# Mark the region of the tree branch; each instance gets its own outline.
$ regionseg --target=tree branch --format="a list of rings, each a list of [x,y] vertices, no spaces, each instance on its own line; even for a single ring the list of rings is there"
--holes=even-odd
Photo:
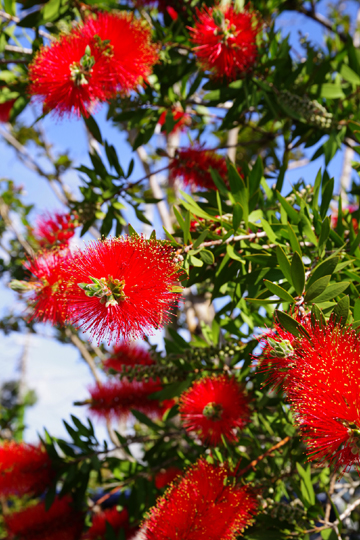
[[[291,440],[291,436],[287,436],[279,442],[273,446],[263,454],[249,463],[245,468],[237,472],[237,476],[242,476],[247,473],[250,469],[255,469],[257,464],[272,453],[280,448],[286,444]]]

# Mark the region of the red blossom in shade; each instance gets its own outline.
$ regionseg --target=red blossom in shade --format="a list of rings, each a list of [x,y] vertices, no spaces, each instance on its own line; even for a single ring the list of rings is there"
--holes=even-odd
[[[248,486],[237,486],[228,477],[227,469],[208,464],[205,460],[199,460],[196,465],[190,468],[182,478],[174,482],[151,510],[145,524],[145,540],[233,540],[251,523],[257,508],[257,502],[255,497]]]
[[[107,523],[111,526],[116,534],[122,529],[124,529],[126,540],[128,540],[134,535],[134,530],[129,527],[129,522],[128,513],[126,509],[119,511],[114,507],[100,512],[93,515],[92,524],[83,537],[89,540],[96,540],[105,538],[106,533]]]
[[[81,33],[89,38],[95,38],[100,40],[105,43],[109,40],[109,46],[111,53],[111,70],[115,78],[117,90],[123,92],[128,92],[137,88],[138,85],[147,80],[152,71],[152,67],[158,60],[157,46],[151,42],[151,30],[149,26],[142,21],[134,18],[133,15],[124,12],[119,14],[109,13],[98,13],[96,18],[90,17],[85,21],[84,25],[81,29]]]
[[[11,289],[27,294],[28,303],[32,310],[31,320],[35,319],[40,322],[47,322],[63,325],[67,318],[68,308],[67,310],[66,291],[62,269],[62,265],[69,255],[69,250],[53,251],[45,252],[38,256],[27,261],[24,265],[35,277],[29,282],[13,280],[10,284]]]
[[[46,511],[44,502],[29,507],[24,510],[4,516],[5,523],[8,533],[10,539],[16,538],[18,540],[78,540],[83,527],[83,514],[75,510],[71,505],[71,500],[68,496],[61,499],[56,498],[50,509]]]
[[[23,443],[8,442],[0,446],[0,494],[5,496],[12,495],[20,496],[25,494],[38,493],[42,493],[49,485],[54,477],[54,473],[49,456],[40,446],[35,446]]]
[[[89,116],[90,112],[98,102],[105,102],[115,95],[116,89],[116,82],[112,65],[112,52],[108,45],[103,45],[93,37],[84,36],[79,30],[75,30],[69,35],[62,34],[59,39],[48,46],[41,48],[29,68],[29,74],[30,82],[29,93],[43,102],[45,111],[54,111],[61,116],[74,112],[78,116],[82,115]]]
[[[192,42],[195,46],[193,50],[199,62],[203,69],[212,73],[215,78],[224,78],[229,81],[233,81],[247,73],[252,69],[256,61],[258,53],[256,41],[260,26],[255,13],[246,9],[240,12],[232,4],[222,10],[218,6],[209,8],[205,7],[201,10],[197,10],[197,20],[194,28],[189,28]]]
[[[16,99],[12,99],[5,102],[1,103],[0,104],[0,121],[1,123],[5,123],[9,121],[11,111],[13,106],[16,101]]]
[[[173,119],[175,123],[174,127],[171,130],[169,134],[175,134],[182,131],[191,124],[191,118],[190,114],[185,112],[181,110],[173,110],[172,113]],[[163,111],[157,123],[161,126],[165,126],[166,118],[168,111]]]
[[[137,344],[124,342],[114,347],[111,357],[105,360],[103,364],[106,369],[112,369],[115,371],[122,372],[124,366],[137,366],[144,365],[148,366],[156,363],[147,350]]]
[[[221,176],[226,184],[228,174],[226,161],[224,157],[211,150],[206,150],[199,146],[195,146],[178,151],[177,154],[170,163],[170,175],[171,179],[179,178],[185,186],[189,186],[193,189],[197,189],[216,190],[217,188],[211,176],[210,169],[214,169]]]
[[[173,249],[168,243],[154,239],[147,240],[142,236],[133,235],[90,243],[83,251],[79,250],[64,264],[64,274],[68,280],[67,297],[71,306],[70,320],[99,340],[105,339],[118,341],[122,338],[128,340],[140,338],[168,322],[171,309],[176,304],[182,289],[178,283],[181,271]]]
[[[338,222],[338,214],[337,210],[332,213],[331,218],[331,224],[332,228],[336,229]],[[355,234],[357,234],[359,229],[359,223],[357,218],[353,217],[351,219]],[[359,210],[359,207],[355,205],[350,205],[346,208],[348,212],[351,215]]]
[[[41,247],[46,248],[54,246],[68,246],[70,239],[75,235],[75,229],[77,225],[76,220],[71,214],[56,212],[53,214],[48,213],[39,217],[37,221],[37,225],[34,231],[34,233]]]
[[[195,381],[191,387],[181,395],[179,409],[184,426],[189,431],[196,431],[202,441],[215,446],[222,442],[222,437],[231,442],[237,441],[236,428],[243,429],[249,421],[250,414],[249,405],[249,399],[245,394],[243,389],[235,379],[226,375],[208,377]]]
[[[155,485],[157,489],[161,489],[163,488],[172,482],[175,478],[181,474],[182,474],[182,470],[177,467],[170,467],[166,469],[157,473],[155,477]]]
[[[162,416],[165,411],[169,407],[150,397],[153,393],[162,390],[162,385],[157,381],[151,379],[147,382],[129,381],[125,380],[110,382],[103,384],[97,384],[89,388],[91,399],[86,402],[89,403],[89,410],[96,416],[100,418],[116,418],[127,417],[133,408],[147,415],[158,417]]]
[[[344,327],[331,321],[326,325],[317,324],[308,329],[309,335],[298,338],[294,349],[295,367],[292,371],[291,382],[287,389],[290,402],[294,408],[296,420],[307,443],[309,460],[330,461],[337,469],[343,466],[347,468],[354,464],[360,466],[360,338],[351,327]]]

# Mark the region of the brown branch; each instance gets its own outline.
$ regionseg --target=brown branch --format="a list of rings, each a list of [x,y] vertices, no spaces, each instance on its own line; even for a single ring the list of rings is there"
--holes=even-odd
[[[291,440],[291,436],[287,436],[279,442],[273,446],[263,454],[249,463],[245,468],[237,472],[237,476],[242,476],[246,474],[249,470],[254,469],[256,468],[257,464],[263,460],[265,458],[286,444]]]
[[[21,233],[17,230],[12,221],[9,214],[9,207],[0,196],[0,214],[6,226],[13,231],[16,236],[18,241],[25,251],[29,257],[34,257],[34,252],[32,248]]]
[[[95,363],[93,358],[88,350],[84,344],[77,335],[72,332],[70,328],[66,328],[65,331],[66,336],[67,336],[79,351],[82,357],[88,365],[97,383],[101,384],[101,380],[97,372]]]
[[[334,26],[331,21],[321,14],[316,12],[312,9],[308,10],[300,5],[297,11],[303,14],[322,25],[328,30],[335,33],[339,36],[340,40],[345,43],[349,37],[344,33],[338,31]]]
[[[261,232],[248,234],[249,235],[240,235],[231,237],[224,241],[220,239],[221,240],[215,240],[201,243],[196,249],[201,249],[207,247],[219,245],[224,245],[239,241],[246,240],[254,240],[252,239],[267,237],[267,233],[264,231]],[[184,247],[183,252],[185,253],[189,252],[192,248],[193,244]]]

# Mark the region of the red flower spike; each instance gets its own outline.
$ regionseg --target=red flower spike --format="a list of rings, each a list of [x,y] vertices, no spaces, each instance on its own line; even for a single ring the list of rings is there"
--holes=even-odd
[[[124,529],[126,540],[129,540],[135,532],[129,528],[129,522],[128,513],[126,509],[119,511],[114,507],[93,515],[92,524],[88,531],[85,533],[84,538],[90,540],[96,540],[105,538],[106,532],[106,523],[110,524],[116,534],[122,529]]]
[[[151,42],[151,29],[143,21],[135,19],[132,15],[124,12],[116,14],[106,13],[98,13],[96,18],[90,17],[88,18],[81,29],[81,33],[89,38],[93,38],[106,44],[108,40],[111,60],[111,71],[114,75],[117,90],[126,93],[137,88],[142,82],[147,80],[152,71],[152,67],[158,60],[157,46]]]
[[[66,292],[62,269],[62,264],[70,254],[67,250],[45,252],[33,259],[29,259],[24,265],[33,275],[35,279],[28,282],[15,280],[10,283],[10,287],[14,290],[24,293],[28,296],[27,300],[33,312],[29,320],[35,319],[39,322],[51,322],[53,325],[58,324],[63,325],[66,321],[68,312],[67,305]]]
[[[0,123],[5,123],[9,122],[10,114],[13,106],[16,101],[16,99],[12,99],[5,102],[1,103],[0,104]]]
[[[182,470],[177,467],[170,467],[166,469],[166,470],[158,472],[155,477],[155,484],[156,488],[160,490],[169,484],[178,476],[182,474]]]
[[[71,238],[74,236],[77,224],[75,219],[71,214],[55,212],[54,214],[48,213],[39,217],[37,221],[37,227],[33,232],[42,248],[47,248],[55,246],[67,247]]]
[[[244,428],[249,421],[250,414],[249,401],[242,388],[235,379],[226,375],[208,377],[195,381],[191,387],[181,395],[179,409],[184,426],[189,431],[196,431],[202,441],[214,446],[221,444],[223,435],[230,442],[235,442],[237,438],[235,430]]]
[[[222,10],[217,6],[210,8],[205,7],[201,10],[197,10],[197,20],[194,28],[189,28],[192,42],[195,46],[193,50],[200,64],[205,71],[210,71],[213,76],[218,79],[224,78],[228,81],[233,81],[252,70],[257,58],[258,52],[256,40],[261,27],[254,13],[246,9],[240,12],[232,4]]]
[[[104,361],[103,365],[105,369],[112,369],[119,372],[122,372],[124,366],[151,365],[155,364],[155,362],[147,350],[137,344],[124,342],[115,346],[111,357]]]
[[[48,487],[54,477],[54,473],[49,456],[40,446],[34,446],[23,443],[18,443],[11,441],[0,446],[0,494],[4,496],[13,495],[21,496],[25,494],[40,494]]]
[[[103,384],[97,384],[89,388],[91,398],[89,401],[89,410],[96,416],[100,418],[120,418],[127,417],[133,408],[147,415],[157,417],[161,417],[168,407],[160,404],[158,400],[154,399],[150,399],[151,394],[162,390],[162,386],[159,382],[152,380],[145,382],[131,381],[122,380]]]
[[[291,384],[287,388],[289,399],[295,410],[295,418],[307,443],[309,460],[329,461],[337,469],[344,466],[347,470],[351,465],[360,466],[360,398],[359,390],[360,382],[360,338],[350,326],[343,327],[333,321],[325,325],[315,325],[310,332],[310,338],[305,336],[298,339],[295,348],[295,367],[292,371]]]
[[[159,498],[156,506],[151,509],[145,524],[145,540],[233,540],[251,523],[257,508],[257,502],[255,497],[248,486],[236,486],[228,478],[228,473],[226,469],[208,464],[205,460],[199,460],[195,466],[191,467],[181,479],[170,486],[163,497]]]
[[[70,319],[85,331],[89,331],[92,336],[100,340],[105,339],[118,341],[122,339],[128,340],[142,338],[145,334],[161,327],[169,320],[170,311],[177,301],[182,288],[177,284],[182,270],[176,261],[175,252],[166,242],[153,239],[147,240],[142,236],[135,236],[109,239],[90,243],[83,252],[79,250],[64,266],[64,274],[68,281],[67,296],[71,308]]]
[[[71,505],[71,500],[68,496],[61,499],[56,498],[53,504],[48,511],[46,511],[44,502],[29,507],[24,510],[4,516],[5,523],[8,533],[10,539],[25,540],[77,540],[80,536],[83,526],[83,514],[73,509]]]
[[[38,100],[43,101],[45,111],[55,111],[60,117],[65,114],[69,115],[73,112],[78,116],[83,115],[87,117],[98,102],[106,102],[116,94],[116,82],[112,65],[112,51],[110,47],[102,44],[92,36],[88,37],[75,29],[70,35],[61,35],[59,39],[48,46],[41,48],[29,68],[30,87],[29,92],[32,96],[36,96]]]
[[[175,124],[172,130],[168,134],[175,134],[184,131],[186,127],[188,127],[191,123],[191,118],[190,114],[185,112],[181,110],[173,110],[172,113]],[[160,126],[164,126],[166,121],[167,111],[163,111],[159,118],[158,123]]]

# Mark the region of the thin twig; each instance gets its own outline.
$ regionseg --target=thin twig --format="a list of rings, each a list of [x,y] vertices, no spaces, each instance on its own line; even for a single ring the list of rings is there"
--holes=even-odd
[[[89,352],[84,344],[77,335],[72,332],[70,328],[65,328],[65,334],[77,348],[85,361],[88,365],[96,381],[101,384],[101,380],[97,372],[95,363],[93,358]]]
[[[0,11],[0,17],[7,20],[12,21],[16,23],[18,23],[22,20],[19,17],[11,15],[1,10]],[[52,40],[56,39],[50,34],[39,29],[38,31],[40,35],[51,40]]]
[[[252,461],[243,469],[237,472],[237,476],[242,476],[246,474],[249,470],[254,469],[256,468],[257,464],[263,460],[265,458],[286,444],[291,440],[291,436],[287,436],[279,442],[271,447],[271,448],[257,458]]]
[[[32,248],[21,233],[17,229],[13,223],[10,217],[9,212],[9,207],[0,196],[0,215],[7,226],[9,228],[13,231],[16,236],[18,241],[25,251],[30,257],[34,257],[34,252]]]
[[[347,40],[347,35],[344,33],[337,30],[331,22],[331,21],[321,14],[316,12],[312,9],[308,10],[300,5],[297,9],[297,11],[303,14],[317,22],[323,26],[330,31],[336,33],[341,41],[345,43]]]
[[[207,247],[219,245],[224,245],[239,241],[248,240],[254,240],[252,239],[267,237],[267,233],[264,231],[261,232],[248,234],[249,235],[240,235],[231,237],[225,240],[226,241],[220,240],[215,240],[201,243],[196,249],[201,249]],[[182,252],[188,253],[192,248],[194,244],[189,245],[184,247]]]

